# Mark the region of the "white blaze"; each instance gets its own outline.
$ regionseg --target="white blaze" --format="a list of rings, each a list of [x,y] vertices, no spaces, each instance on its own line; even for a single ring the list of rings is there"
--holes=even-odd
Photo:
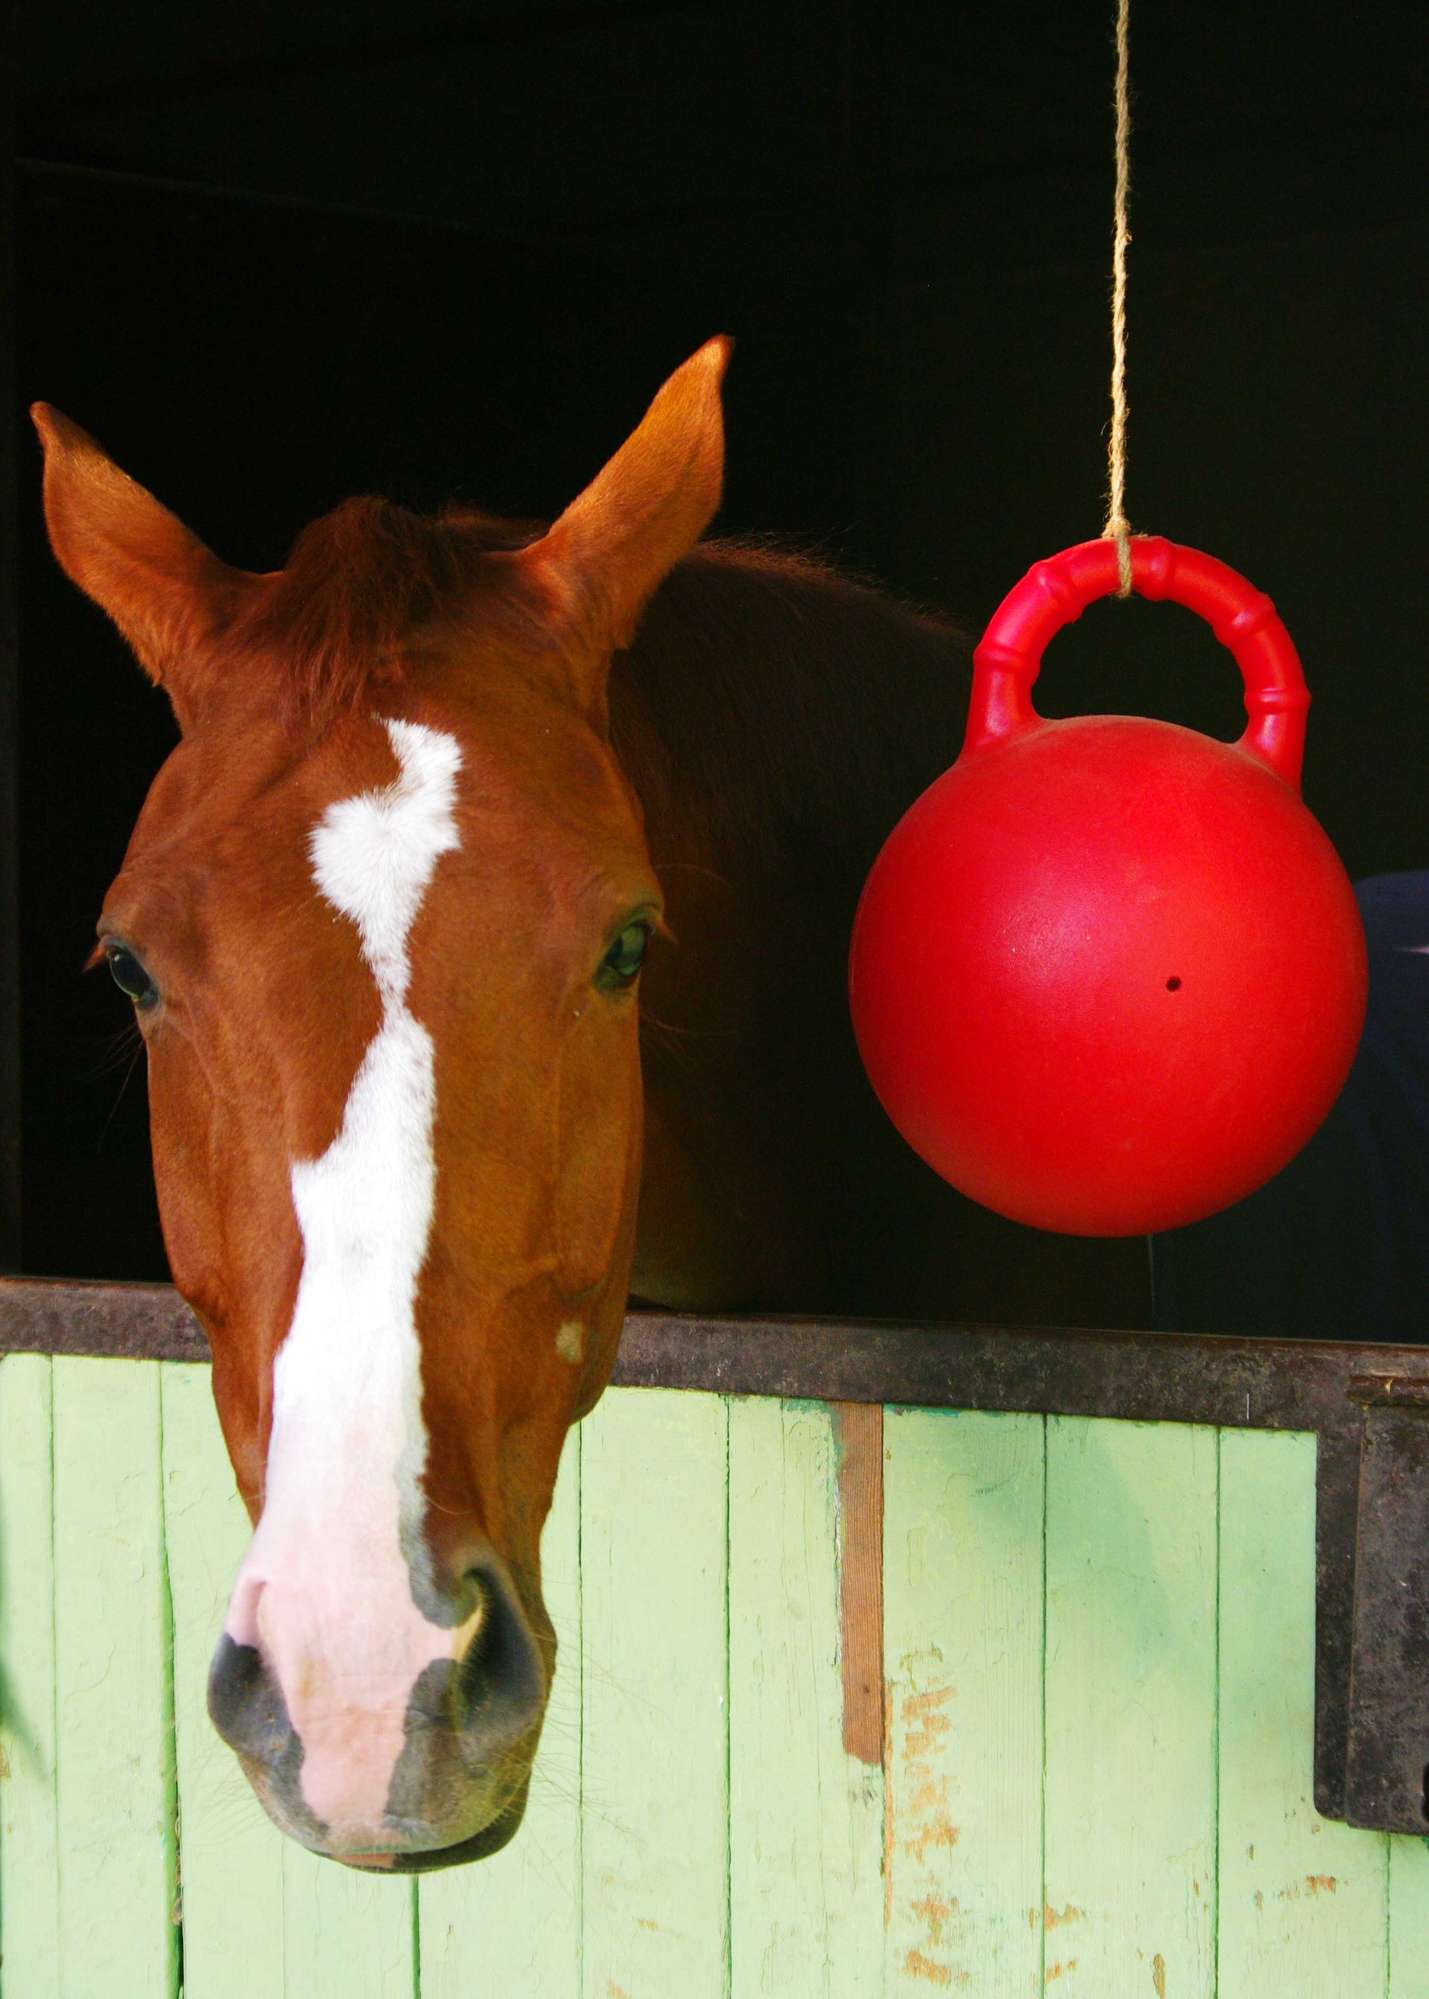
[[[311,838],[313,875],[332,908],[353,922],[382,1002],[382,1026],[366,1050],[346,1102],[340,1131],[323,1156],[291,1166],[291,1193],[303,1240],[303,1265],[290,1329],[276,1359],[264,1511],[235,1588],[227,1628],[236,1642],[257,1645],[277,1677],[303,1747],[302,1788],[309,1807],[337,1833],[364,1840],[379,1831],[412,1683],[429,1662],[460,1655],[471,1632],[432,1625],[414,1603],[405,1549],[421,1542],[426,1451],[415,1305],[434,1206],[434,1054],[430,1035],[407,1009],[409,934],[440,856],[460,845],[453,810],[461,755],[453,737],[411,722],[385,722],[401,771],[392,785],[331,805]]]

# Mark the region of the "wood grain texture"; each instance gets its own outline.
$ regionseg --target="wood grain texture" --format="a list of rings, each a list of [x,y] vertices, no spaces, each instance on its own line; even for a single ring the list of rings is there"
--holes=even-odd
[[[1388,1839],[1319,1818],[1312,1803],[1315,1438],[1222,1433],[1220,1440],[1219,1886],[1219,1999],[1263,1999],[1267,1992],[1292,1992],[1300,1999],[1373,1999],[1387,1989]]]
[[[162,1396],[165,1524],[175,1628],[174,1672],[186,1987],[191,1999],[284,1999],[283,1842],[258,1806],[233,1754],[214,1731],[205,1706],[209,1661],[221,1630],[230,1586],[251,1531],[218,1430],[207,1366],[175,1364],[164,1367]]]
[[[839,1615],[839,1643],[843,1684],[843,1746],[848,1755],[882,1769],[885,1743],[885,1712],[883,1666],[883,1409],[881,1404],[837,1403],[830,1405],[837,1459]]]
[[[883,1771],[844,1747],[846,1675],[840,1657],[840,1543],[835,1426],[824,1404],[732,1401],[729,1410],[731,1989],[735,1999],[877,1999],[883,1990]]]
[[[718,1398],[683,1391],[611,1391],[582,1426],[582,1550],[584,1647],[583,1816],[584,1995],[593,1999],[725,1999],[728,1975],[727,1406]]]
[[[1388,1999],[1429,1999],[1429,1838],[1392,1836],[1389,1841],[1389,1958]]]
[[[168,1999],[177,1992],[176,1876],[167,1597],[160,1497],[160,1382],[157,1362],[58,1358],[53,1365],[55,1617],[60,1919],[60,1999]]]
[[[55,1770],[54,1596],[52,1459],[52,1365],[48,1357],[13,1356],[0,1363],[0,1750],[0,1994],[15,1999],[54,1991],[59,1949],[58,1846]]]
[[[501,1999],[529,1994],[535,1999],[578,1999],[580,1988],[581,1801],[580,1796],[581,1658],[580,1527],[580,1432],[567,1438],[553,1503],[542,1537],[543,1592],[558,1638],[557,1668],[523,1826],[510,1846],[487,1862],[424,1877],[420,1882],[421,1999]]]
[[[1208,1999],[1215,1989],[1217,1437],[1207,1428],[1051,1418],[1047,1433],[1044,1984],[1071,1999],[1147,1998]]]
[[[890,1731],[887,1903],[887,1994],[945,1990],[986,1999],[1021,1999],[1040,1988],[1043,1900],[1041,1801],[1043,1758],[1043,1558],[1044,1424],[1041,1418],[890,1408],[885,1419],[885,1637]]]

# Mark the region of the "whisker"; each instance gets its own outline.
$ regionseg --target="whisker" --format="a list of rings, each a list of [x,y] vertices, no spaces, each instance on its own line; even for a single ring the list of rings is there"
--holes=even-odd
[[[668,1036],[688,1040],[726,1039],[735,1037],[739,1031],[736,1027],[720,1028],[705,1028],[683,1027],[664,1020],[649,1010],[642,1001],[640,1007],[639,1018],[642,1026],[648,1026]]]
[[[122,1065],[127,1069],[137,1051],[142,1045],[142,1036],[136,1022],[131,1018],[120,1028],[111,1034],[90,1042],[93,1058],[88,1066],[77,1071],[76,1080],[87,1083],[96,1081],[116,1071]]]
[[[96,1144],[96,1154],[101,1150],[125,1092],[143,1051],[143,1041],[136,1028],[129,1061],[109,1112]]]
[[[733,886],[728,877],[714,869],[699,863],[689,862],[670,862],[662,863],[651,861],[658,876],[679,871],[700,873],[733,892]]]

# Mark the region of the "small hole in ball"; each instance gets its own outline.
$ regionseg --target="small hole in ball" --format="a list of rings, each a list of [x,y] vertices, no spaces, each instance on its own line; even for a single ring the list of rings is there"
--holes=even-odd
[[[1183,982],[1179,976],[1172,976],[1167,979],[1166,984],[1166,989],[1173,992],[1178,990]]]

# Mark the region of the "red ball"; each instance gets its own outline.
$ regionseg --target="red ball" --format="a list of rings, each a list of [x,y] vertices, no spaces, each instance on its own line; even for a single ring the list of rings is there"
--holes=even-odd
[[[1116,585],[1115,545],[1093,542],[1037,567],[1000,610],[978,654],[973,710],[963,756],[909,810],[878,857],[861,899],[852,941],[850,987],[855,1034],[874,1088],[899,1131],[928,1163],[960,1190],[1010,1219],[1057,1231],[1107,1237],[1183,1226],[1246,1196],[1286,1165],[1318,1127],[1346,1081],[1362,1028],[1368,979],[1363,931],[1350,884],[1330,842],[1299,798],[1298,774],[1306,702],[1298,661],[1272,606],[1232,572],[1193,551],[1137,538],[1132,570],[1143,593],[1191,602],[1231,643],[1246,673],[1251,726],[1236,746],[1158,721],[1118,717],[1043,721],[1027,696],[1049,632]]]

